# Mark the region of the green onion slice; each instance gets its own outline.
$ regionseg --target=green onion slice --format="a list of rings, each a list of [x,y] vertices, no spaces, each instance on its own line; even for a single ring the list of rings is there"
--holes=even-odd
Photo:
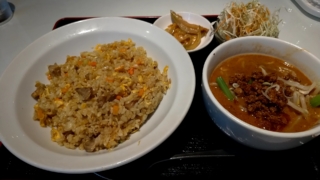
[[[229,89],[227,85],[221,76],[220,76],[218,77],[217,77],[216,81],[218,85],[223,92],[229,100],[233,101],[234,100],[234,96],[233,94]]]
[[[316,107],[320,105],[320,94],[318,95],[317,95],[314,97],[310,99],[310,103],[312,107]]]

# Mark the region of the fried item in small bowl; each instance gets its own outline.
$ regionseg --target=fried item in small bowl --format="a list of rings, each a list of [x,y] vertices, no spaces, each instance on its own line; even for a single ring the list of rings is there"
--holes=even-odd
[[[181,15],[178,14],[171,10],[170,12],[173,23],[168,26],[165,30],[172,35],[183,45],[186,50],[191,50],[196,48],[201,42],[201,38],[206,36],[209,30],[210,29],[195,24],[191,24],[184,20]]]
[[[193,52],[201,49],[207,46],[212,40],[214,35],[213,30],[213,23],[211,23],[204,17],[200,15],[188,12],[175,12],[171,10],[169,14],[162,16],[155,21],[154,24],[155,25],[166,31],[176,38],[183,46],[188,52]]]

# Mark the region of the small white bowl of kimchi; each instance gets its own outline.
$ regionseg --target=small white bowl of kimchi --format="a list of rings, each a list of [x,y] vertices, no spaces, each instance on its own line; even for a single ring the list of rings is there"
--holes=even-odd
[[[295,45],[276,38],[257,36],[250,36],[233,39],[225,42],[213,50],[207,58],[203,68],[202,85],[203,97],[207,111],[214,122],[222,131],[235,140],[243,144],[257,149],[268,150],[283,150],[300,146],[308,142],[320,134],[320,128],[319,124],[320,116],[320,60],[309,52]]]
[[[158,27],[166,31],[172,35],[175,39],[179,41],[188,52],[194,52],[202,49],[208,45],[212,40],[214,36],[213,27],[214,23],[209,22],[204,16],[190,12],[175,12],[171,10],[169,13],[158,18],[153,24]]]

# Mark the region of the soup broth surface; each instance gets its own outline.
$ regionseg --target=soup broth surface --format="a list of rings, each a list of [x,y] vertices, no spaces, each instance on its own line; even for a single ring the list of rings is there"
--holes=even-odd
[[[213,70],[209,80],[210,88],[213,94],[220,104],[233,115],[245,122],[257,127],[271,131],[284,132],[297,132],[304,131],[311,128],[318,122],[320,115],[320,109],[312,107],[308,101],[306,104],[308,112],[308,115],[303,114],[289,106],[285,104],[285,98],[291,98],[290,89],[285,85],[281,86],[282,82],[278,80],[272,80],[272,77],[279,77],[288,80],[296,81],[303,85],[309,85],[312,83],[309,78],[298,69],[289,63],[275,57],[261,54],[242,54],[240,55],[234,56],[223,61]],[[246,93],[248,88],[254,88],[255,85],[263,88],[263,92],[274,84],[279,84],[281,88],[276,91],[277,87],[268,89],[269,95],[271,97],[270,91],[280,94],[286,92],[287,96],[275,97],[276,100],[282,99],[284,101],[277,104],[275,104],[268,102],[269,109],[272,113],[263,115],[264,111],[260,109],[260,112],[249,112],[253,108],[257,108],[253,105],[265,102],[268,98],[263,98],[261,94],[256,96],[260,96],[261,102],[257,100],[253,104],[248,105],[251,100],[248,100],[249,95],[243,98],[241,94]],[[232,101],[228,99],[221,89],[217,85],[216,80],[220,75],[232,91],[236,98]],[[236,83],[237,86],[233,87],[236,77],[241,76],[247,78],[247,83],[245,88],[240,86],[240,97],[234,91],[239,84]],[[262,80],[253,78],[257,74],[259,75],[263,74]],[[274,112],[277,116],[275,119],[271,114]],[[274,120],[270,121],[270,117],[274,118]],[[257,90],[257,94],[259,94],[260,90]],[[287,92],[285,88],[289,89]]]

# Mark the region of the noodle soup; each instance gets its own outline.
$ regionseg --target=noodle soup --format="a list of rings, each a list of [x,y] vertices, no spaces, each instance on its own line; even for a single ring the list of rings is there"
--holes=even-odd
[[[231,57],[221,62],[213,71],[210,77],[209,82],[211,91],[221,105],[232,114],[243,121],[257,127],[271,131],[282,132],[301,132],[309,129],[319,122],[320,114],[320,109],[313,104],[320,89],[319,83],[313,82],[298,69],[289,63],[275,57],[259,54],[242,54]],[[225,82],[225,87],[221,87],[221,81]],[[225,91],[229,91],[229,95]]]

